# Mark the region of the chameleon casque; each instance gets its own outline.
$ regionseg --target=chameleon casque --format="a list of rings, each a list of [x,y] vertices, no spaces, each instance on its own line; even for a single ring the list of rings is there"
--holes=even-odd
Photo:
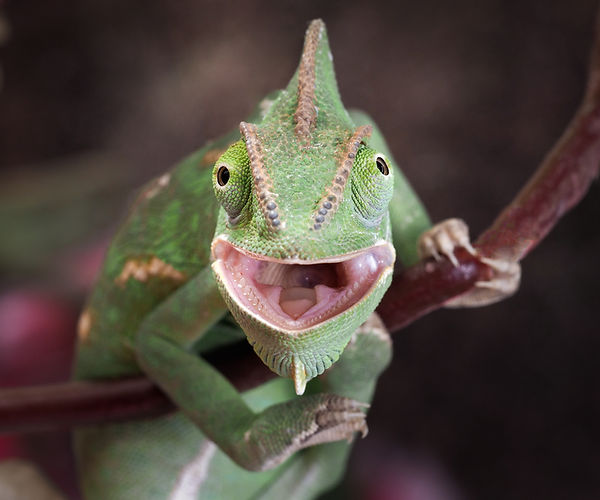
[[[396,257],[406,266],[428,256],[454,259],[453,248],[460,245],[472,252],[465,224],[453,218],[432,228],[426,212],[393,161],[380,133],[363,112],[346,112],[339,95],[324,23],[317,20],[310,22],[299,67],[286,88],[265,98],[251,117],[234,132],[204,147],[143,188],[109,248],[100,278],[80,318],[75,377],[79,379],[106,379],[145,373],[168,394],[180,411],[160,418],[83,428],[76,431],[76,448],[83,492],[87,499],[280,498],[311,498],[331,487],[341,477],[354,433],[367,434],[365,415],[377,378],[392,358],[390,338],[374,310],[390,284]],[[262,361],[280,377],[241,395],[216,369],[204,361],[200,353],[242,339],[244,334]],[[518,266],[489,261],[504,272],[457,300],[456,305],[476,305],[499,299],[517,289]]]

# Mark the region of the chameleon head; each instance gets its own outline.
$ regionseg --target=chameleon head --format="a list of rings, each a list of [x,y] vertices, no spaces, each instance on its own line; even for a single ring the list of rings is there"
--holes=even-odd
[[[241,137],[217,160],[213,172],[213,187],[222,208],[212,246],[213,271],[228,307],[263,361],[279,375],[293,378],[297,394],[301,394],[308,380],[322,373],[337,360],[354,332],[374,310],[390,283],[395,255],[391,240],[388,206],[393,190],[393,171],[387,156],[368,146],[371,126],[356,127],[343,107],[338,92],[323,21],[316,20],[309,27],[299,68],[286,89],[281,91],[256,124],[241,122]]]

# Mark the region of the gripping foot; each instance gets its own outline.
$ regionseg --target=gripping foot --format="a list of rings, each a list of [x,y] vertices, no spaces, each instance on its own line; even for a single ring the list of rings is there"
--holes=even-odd
[[[250,430],[244,434],[245,445],[255,459],[245,467],[251,470],[268,470],[279,464],[295,452],[314,445],[342,440],[351,441],[357,431],[365,438],[368,432],[365,411],[370,405],[344,397],[331,394],[320,393],[295,399],[266,409],[260,414]]]
[[[508,259],[497,258],[492,259],[481,256],[473,247],[470,242],[468,227],[465,222],[460,219],[453,218],[440,222],[422,234],[418,242],[418,252],[422,260],[432,257],[437,261],[448,258],[454,266],[458,266],[458,262],[454,254],[455,249],[461,247],[493,270],[493,277],[489,280],[476,282],[474,288],[464,294],[454,298],[444,304],[448,307],[474,307],[487,305],[501,300],[511,295],[519,288],[521,270],[519,263]]]

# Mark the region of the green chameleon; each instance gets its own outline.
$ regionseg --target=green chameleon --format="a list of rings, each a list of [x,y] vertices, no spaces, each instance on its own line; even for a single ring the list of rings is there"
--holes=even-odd
[[[155,419],[84,428],[76,431],[76,449],[83,491],[86,499],[179,499],[312,498],[336,483],[342,473],[354,433],[367,434],[365,414],[378,377],[392,358],[390,338],[374,310],[390,284],[396,255],[405,266],[429,256],[454,260],[453,249],[459,245],[473,252],[464,223],[453,218],[432,228],[426,212],[393,161],[380,133],[364,113],[346,111],[339,96],[324,23],[318,19],[309,24],[299,67],[286,88],[263,99],[255,113],[234,132],[204,147],[143,188],[111,245],[96,286],[80,318],[75,376],[79,379],[106,379],[144,373],[163,389],[181,411]],[[242,395],[200,355],[204,352],[241,339],[245,335],[262,361],[280,377]],[[473,305],[496,300],[517,289],[518,268],[499,273],[495,281],[484,283],[454,305]]]

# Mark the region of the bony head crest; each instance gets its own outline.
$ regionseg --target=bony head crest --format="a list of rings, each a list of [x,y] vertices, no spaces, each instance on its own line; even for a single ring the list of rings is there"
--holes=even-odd
[[[317,111],[315,105],[316,67],[316,56],[319,43],[325,29],[325,25],[321,19],[316,19],[311,22],[306,33],[304,47],[298,72],[298,100],[294,119],[296,124],[295,129],[296,136],[300,142],[307,146],[310,141],[311,132],[315,124],[317,116]]]
[[[277,231],[283,228],[282,220],[273,187],[273,183],[265,165],[262,145],[258,134],[257,125],[250,123],[240,122],[240,130],[244,138],[254,181],[254,188],[257,199],[268,228],[272,231]]]

